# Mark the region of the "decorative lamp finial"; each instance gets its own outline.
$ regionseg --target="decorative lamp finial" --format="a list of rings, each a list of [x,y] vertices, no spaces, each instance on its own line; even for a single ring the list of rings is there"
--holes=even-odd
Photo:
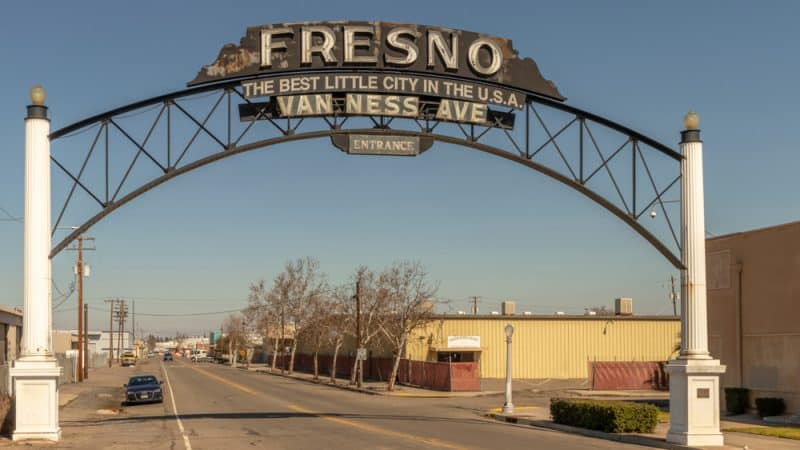
[[[690,110],[684,117],[684,126],[686,130],[699,130],[699,117],[694,111]]]
[[[30,91],[30,98],[33,105],[38,106],[43,106],[46,98],[46,93],[44,89],[41,85],[37,83]]]

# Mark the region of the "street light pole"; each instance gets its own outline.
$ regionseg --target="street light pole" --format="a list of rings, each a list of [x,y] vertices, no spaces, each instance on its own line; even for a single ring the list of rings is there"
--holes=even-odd
[[[514,328],[511,324],[507,324],[504,329],[506,337],[506,372],[505,395],[505,402],[502,409],[502,413],[510,414],[514,412],[514,406],[512,400],[512,339]]]

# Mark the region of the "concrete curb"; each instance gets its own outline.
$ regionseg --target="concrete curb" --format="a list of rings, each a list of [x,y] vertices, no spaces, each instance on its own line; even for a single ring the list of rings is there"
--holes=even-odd
[[[544,428],[562,432],[613,441],[665,449],[676,450],[685,450],[690,449],[703,450],[699,447],[690,447],[669,443],[661,439],[645,436],[633,434],[617,434],[569,426],[555,423],[549,420],[533,419],[523,418],[490,412],[484,415],[499,421],[520,425],[527,425],[535,427]]]

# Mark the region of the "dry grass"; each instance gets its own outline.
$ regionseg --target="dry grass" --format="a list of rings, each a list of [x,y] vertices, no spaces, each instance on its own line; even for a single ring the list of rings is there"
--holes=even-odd
[[[782,438],[800,440],[800,427],[769,427],[757,426],[755,427],[732,427],[723,429],[723,431],[730,432],[736,432],[745,433]]]

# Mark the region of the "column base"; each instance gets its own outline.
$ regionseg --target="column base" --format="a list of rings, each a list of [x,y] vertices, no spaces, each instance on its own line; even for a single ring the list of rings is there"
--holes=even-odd
[[[14,431],[12,437],[14,441],[29,440],[36,440],[59,441],[61,433],[58,415],[58,380],[62,372],[62,368],[58,366],[55,358],[39,356],[24,356],[17,360],[9,371],[11,376],[14,402],[15,420]]]
[[[692,434],[688,433],[675,433],[671,431],[667,434],[666,440],[668,442],[689,447],[724,446],[724,439],[722,433],[705,434],[695,433]]]
[[[14,431],[12,435],[12,441],[49,441],[56,442],[60,441],[61,435],[61,429],[59,428],[54,432],[20,432]]]
[[[682,359],[670,361],[664,368],[670,377],[670,427],[667,437],[667,441],[676,444],[690,446],[720,446],[724,445],[723,435],[719,429],[720,409],[720,395],[719,378],[721,374],[725,372],[726,367],[719,364],[719,360],[711,359]]]

